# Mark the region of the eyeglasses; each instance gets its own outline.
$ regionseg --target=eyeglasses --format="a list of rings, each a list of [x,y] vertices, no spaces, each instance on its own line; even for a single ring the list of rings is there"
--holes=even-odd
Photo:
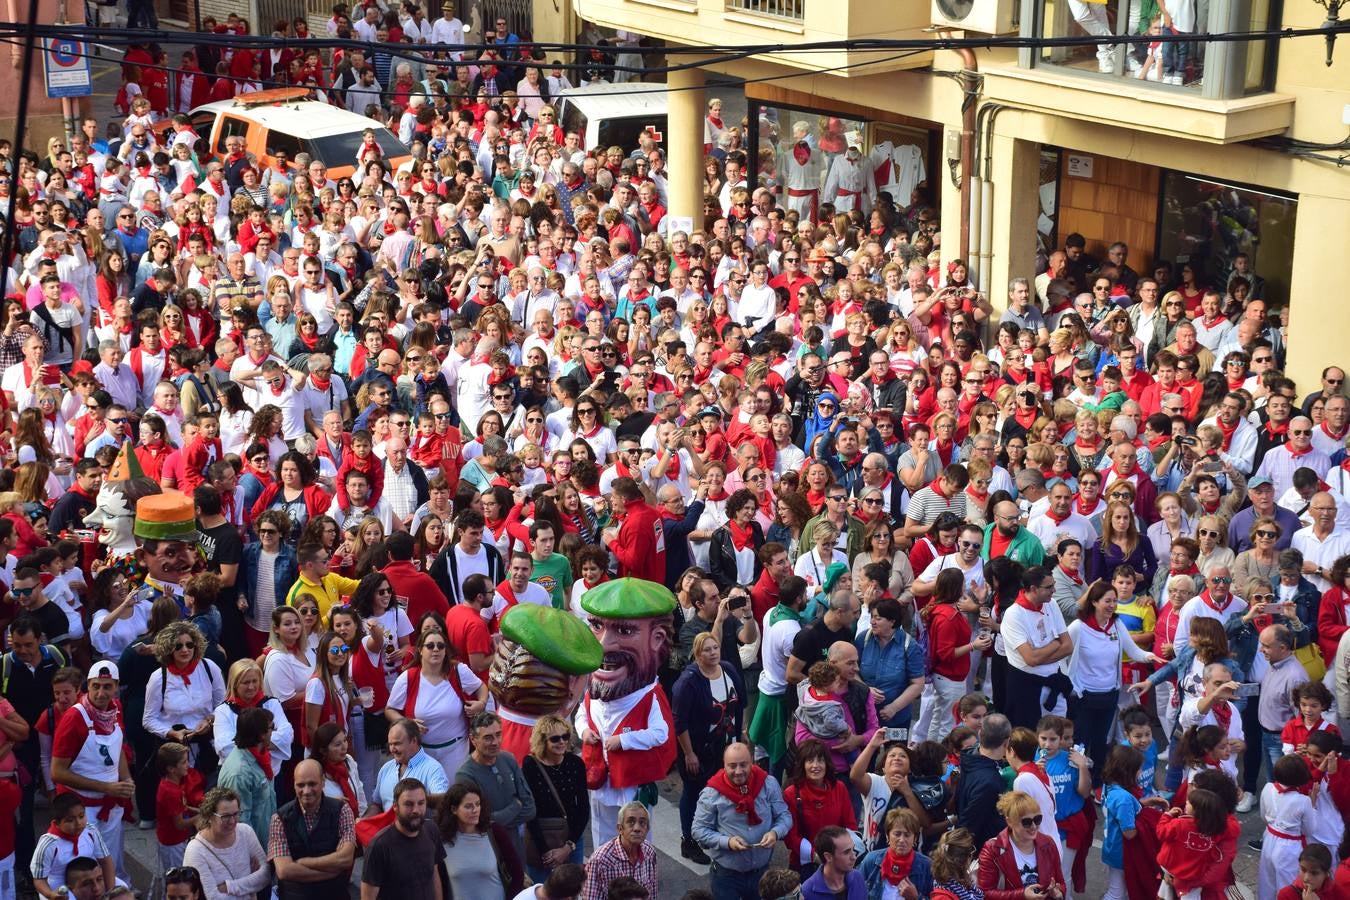
[[[836,404],[826,402],[818,404],[818,409],[825,410],[833,410],[836,408]]]
[[[300,616],[318,616],[318,609],[314,607],[308,607],[297,610]]]
[[[1039,827],[1043,820],[1043,815],[1038,813],[1036,815],[1028,817],[1023,817],[1020,819],[1020,823],[1023,828]]]
[[[451,418],[451,414],[447,412],[448,413],[439,413],[433,414],[436,420],[448,420]]]
[[[1274,599],[1274,594],[1268,593],[1256,593],[1249,596],[1249,600],[1257,602],[1266,602]]]
[[[177,877],[187,877],[187,872],[190,871],[196,874],[196,870],[189,867],[170,869],[166,874],[166,879],[171,880]],[[212,813],[212,817],[218,819],[223,822],[237,822],[240,817],[240,812],[226,814]]]
[[[1217,538],[1220,536],[1220,532],[1209,529],[1199,529],[1196,534],[1201,537],[1212,537]]]
[[[1212,576],[1208,578],[1208,582],[1215,584],[1231,584],[1233,578],[1224,576]]]
[[[343,644],[341,645],[331,645],[328,649],[328,653],[335,656],[349,653],[351,648],[348,644]]]
[[[958,548],[968,550],[975,549],[980,549],[981,545],[979,543],[970,541],[958,541]]]
[[[766,480],[766,475],[763,473],[757,473],[747,477],[747,480],[754,481],[762,481]]]
[[[428,642],[423,644],[423,650],[443,650],[447,649],[447,644],[438,642]]]
[[[1278,532],[1266,529],[1262,529],[1255,532],[1258,538],[1269,539],[1276,539],[1278,536]]]
[[[258,528],[257,532],[260,536],[271,535],[276,535],[280,534],[279,529],[273,528]]]

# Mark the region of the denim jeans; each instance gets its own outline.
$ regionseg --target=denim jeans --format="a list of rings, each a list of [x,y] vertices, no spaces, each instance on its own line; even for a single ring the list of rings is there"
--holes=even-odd
[[[724,868],[713,863],[709,873],[710,887],[715,900],[759,900],[758,884],[768,866],[745,872]]]

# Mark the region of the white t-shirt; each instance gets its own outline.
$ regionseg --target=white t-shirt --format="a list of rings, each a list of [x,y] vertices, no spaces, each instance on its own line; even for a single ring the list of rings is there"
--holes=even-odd
[[[314,653],[306,649],[306,661],[302,662],[291,653],[273,650],[266,655],[264,662],[264,694],[284,702],[304,690],[307,682],[314,669]]]
[[[770,625],[769,621],[772,611],[765,615],[761,630],[764,636],[761,646],[761,656],[762,668],[758,681],[758,688],[761,693],[775,696],[782,695],[787,688],[786,671],[787,663],[795,637],[801,629],[801,624],[798,620],[789,618]]]
[[[524,590],[516,594],[515,603],[511,603],[500,591],[494,591],[494,598],[491,608],[484,608],[481,612],[484,619],[489,623],[500,622],[500,617],[513,605],[526,603],[544,606],[552,606],[551,594],[538,583],[529,582]]]
[[[1036,649],[1046,646],[1067,630],[1062,613],[1056,603],[1046,602],[1037,614],[1019,605],[1014,604],[1004,614],[1001,629],[1008,662],[1022,671],[1041,676],[1049,676],[1059,668],[1059,662],[1046,663],[1036,666],[1028,665],[1017,650],[1028,642]]]
[[[891,791],[882,776],[874,773],[869,773],[867,777],[869,781],[867,793],[862,797],[862,815],[860,823],[864,846],[869,848],[875,846],[884,825],[884,818],[891,795]]]
[[[391,690],[387,707],[402,711],[406,717],[422,719],[428,727],[423,737],[423,744],[445,744],[468,735],[461,701],[448,678],[434,685],[425,676],[420,680],[415,709],[407,709],[408,676],[406,672],[399,676]],[[481,688],[482,682],[465,664],[457,663],[458,676],[465,695],[472,696]]]

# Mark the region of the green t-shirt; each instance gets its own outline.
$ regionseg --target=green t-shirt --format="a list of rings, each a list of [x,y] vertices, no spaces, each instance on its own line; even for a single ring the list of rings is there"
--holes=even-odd
[[[531,581],[538,584],[551,594],[553,608],[563,610],[568,608],[567,600],[573,583],[573,578],[570,563],[566,557],[554,552],[547,559],[534,561],[534,569]]]

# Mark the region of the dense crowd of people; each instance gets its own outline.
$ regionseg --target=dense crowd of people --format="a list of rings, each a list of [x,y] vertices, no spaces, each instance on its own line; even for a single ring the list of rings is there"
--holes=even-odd
[[[298,21],[294,48],[229,52],[205,42],[172,68],[156,46],[128,52],[119,119],[0,161],[0,202],[14,192],[16,244],[0,309],[0,372],[9,465],[1,471],[0,898],[125,895],[124,827],[154,828],[166,898],[327,896],[623,899],[661,896],[651,819],[656,784],[675,775],[683,858],[709,872],[701,898],[1056,899],[1088,894],[1087,864],[1099,862],[1104,897],[1215,899],[1234,887],[1240,818],[1260,810],[1258,900],[1350,897],[1345,828],[1350,772],[1338,769],[1350,699],[1350,404],[1341,367],[1326,366],[1319,385],[1297,385],[1283,374],[1291,350],[1247,256],[1214,273],[1193,261],[1135,272],[1121,242],[1096,259],[1077,233],[1010,285],[998,310],[958,258],[941,265],[936,211],[909,195],[841,189],[804,206],[791,188],[747,184],[743,128],[709,107],[704,213],[691,231],[666,229],[667,162],[650,133],[635,147],[587,147],[559,127],[551,100],[566,82],[501,22],[483,57],[400,62],[384,45],[463,41],[461,22],[404,9],[335,7],[329,33],[371,41],[371,53],[307,51]],[[589,690],[612,697],[616,672],[642,672],[638,704],[597,722],[588,702],[524,721],[497,697],[503,617],[520,604],[575,613],[604,650]],[[377,120],[357,159],[253,158],[235,135],[215,154],[182,113],[266,83],[290,83]],[[660,666],[636,667],[635,631],[583,604],[589,592],[620,576],[668,586],[677,604],[651,631]],[[191,498],[184,553],[130,508],[104,516],[100,490],[116,473]],[[393,167],[374,138],[385,123],[412,147],[412,162]],[[786,129],[811,153],[855,158],[800,128]],[[136,540],[118,554],[115,519],[135,514]],[[598,56],[584,81],[613,76]],[[247,33],[238,17],[207,31]]]

